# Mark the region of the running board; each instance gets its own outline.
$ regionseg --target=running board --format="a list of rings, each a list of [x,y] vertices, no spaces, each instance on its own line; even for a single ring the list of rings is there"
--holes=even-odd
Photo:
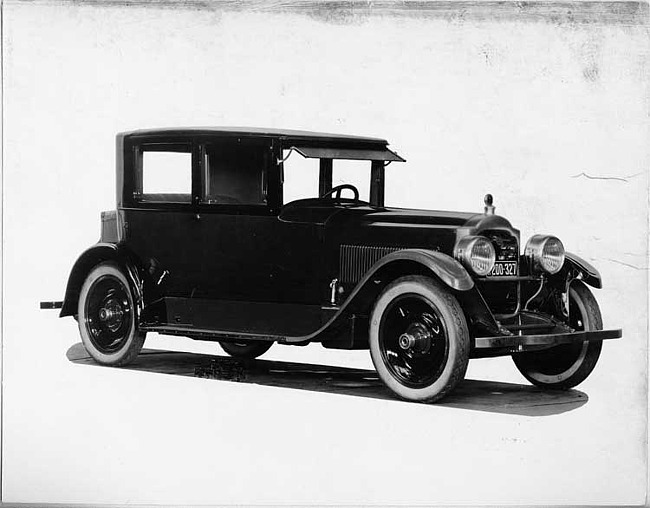
[[[180,326],[160,325],[151,326],[141,325],[139,329],[149,332],[154,332],[166,335],[186,336],[192,338],[207,340],[240,340],[269,341],[283,343],[287,342],[287,338],[284,336],[239,332],[221,331]]]

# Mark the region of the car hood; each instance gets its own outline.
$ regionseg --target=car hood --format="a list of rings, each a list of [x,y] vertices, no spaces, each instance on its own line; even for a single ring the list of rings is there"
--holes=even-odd
[[[367,223],[380,224],[382,223],[394,225],[396,224],[454,226],[461,227],[476,214],[463,212],[430,210],[407,209],[397,208],[387,208],[379,210],[368,207],[359,209],[352,208],[340,210],[340,212],[332,215],[328,221],[328,225],[330,223],[347,220],[352,217],[356,217],[362,222]]]
[[[327,228],[334,227],[346,227],[354,224],[362,227],[366,226],[413,227],[454,229],[459,228],[468,228],[473,231],[492,228],[512,228],[511,224],[502,216],[467,212],[428,210],[397,208],[379,208],[366,205],[354,206],[335,206],[329,205],[321,200],[305,200],[287,205],[280,215],[280,219],[287,222],[312,223],[324,224]]]
[[[415,228],[468,229],[467,233],[472,234],[485,229],[512,229],[512,226],[508,220],[500,216],[481,213],[393,208],[378,209],[369,207],[343,209],[329,217],[326,222],[326,226],[342,225],[346,223],[357,222],[362,226],[385,226]]]

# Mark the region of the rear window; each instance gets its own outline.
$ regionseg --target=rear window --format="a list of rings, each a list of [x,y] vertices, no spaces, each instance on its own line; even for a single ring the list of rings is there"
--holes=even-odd
[[[192,156],[190,147],[178,146],[145,145],[138,150],[137,159],[137,177],[135,196],[138,201],[148,202],[190,203],[192,190]]]

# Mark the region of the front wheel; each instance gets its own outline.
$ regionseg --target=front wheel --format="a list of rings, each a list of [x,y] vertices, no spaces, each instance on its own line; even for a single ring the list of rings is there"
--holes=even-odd
[[[371,315],[369,333],[369,340],[371,357],[380,378],[394,393],[404,399],[421,402],[433,402],[445,396],[464,378],[468,363],[470,344],[468,329],[464,315],[458,302],[451,292],[426,276],[407,276],[398,279],[387,286],[377,299]]]
[[[240,359],[253,359],[260,356],[269,350],[273,343],[271,342],[229,342],[221,341],[220,344],[223,350],[232,357]]]
[[[78,304],[78,323],[82,341],[87,351],[98,363],[106,365],[124,365],[134,360],[142,348],[146,334],[137,328],[137,312],[129,281],[116,264],[111,262],[104,262],[93,268],[88,275],[81,289]]]
[[[586,341],[582,343],[561,345],[537,352],[520,353],[513,355],[513,360],[517,368],[528,381],[537,386],[549,389],[569,389],[584,381],[594,369],[600,354],[602,346],[602,341]],[[569,288],[569,325],[579,331],[603,330],[602,319],[598,305],[590,290],[580,281],[574,281]]]

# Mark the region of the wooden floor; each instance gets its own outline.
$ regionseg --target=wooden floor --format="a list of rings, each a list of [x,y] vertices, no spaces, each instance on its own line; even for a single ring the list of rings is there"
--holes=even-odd
[[[208,381],[235,382],[249,383],[293,389],[332,393],[351,396],[390,400],[399,403],[409,403],[396,398],[380,381],[375,371],[322,365],[262,360],[238,360],[225,356],[143,349],[137,359],[127,367],[116,368],[163,374],[204,378]],[[544,391],[529,385],[465,379],[455,391],[435,406],[489,412],[533,416],[542,416],[561,413],[578,408],[588,401],[587,395],[577,390],[559,391]],[[68,349],[67,356],[70,361],[76,364],[100,366],[92,360],[80,342]]]

